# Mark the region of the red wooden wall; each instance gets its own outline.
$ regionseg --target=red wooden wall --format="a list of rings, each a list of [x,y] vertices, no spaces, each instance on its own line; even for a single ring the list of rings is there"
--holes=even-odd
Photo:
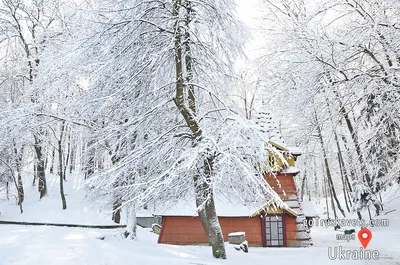
[[[164,216],[163,219],[162,229],[158,241],[160,243],[181,245],[192,244],[207,244],[207,239],[198,217],[172,216]],[[219,221],[222,229],[225,241],[228,241],[228,234],[232,232],[246,232],[246,239],[249,243],[250,246],[262,246],[261,225],[260,217],[219,217]]]

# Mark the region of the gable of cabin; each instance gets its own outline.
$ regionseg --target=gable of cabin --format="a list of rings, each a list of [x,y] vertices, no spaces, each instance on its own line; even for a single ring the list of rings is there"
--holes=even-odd
[[[294,147],[287,147],[285,146],[281,143],[277,143],[273,141],[269,141],[268,144],[275,148],[278,152],[269,151],[268,156],[269,160],[269,164],[272,172],[280,172],[284,169],[288,167],[295,167],[295,163],[297,159],[297,157],[301,155],[301,151],[298,148]]]

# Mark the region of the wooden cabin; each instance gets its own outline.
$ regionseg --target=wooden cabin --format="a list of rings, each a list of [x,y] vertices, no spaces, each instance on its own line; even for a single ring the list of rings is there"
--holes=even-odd
[[[284,209],[278,206],[274,200],[271,200],[258,209],[251,208],[240,203],[228,202],[216,197],[215,202],[218,216],[225,240],[228,240],[228,234],[234,232],[245,232],[246,238],[250,246],[269,247],[305,247],[310,245],[311,241],[309,232],[303,223],[304,217],[300,203],[297,194],[294,178],[299,172],[295,167],[296,157],[301,154],[299,150],[285,147],[281,144],[277,144],[273,142],[268,142],[275,148],[282,152],[285,159],[276,155],[270,154],[270,159],[274,168],[274,172],[265,174],[265,179],[281,198],[288,206]],[[173,211],[167,211],[161,215],[162,219],[161,231],[157,243],[181,245],[207,244],[207,238],[201,225],[199,218],[195,212],[195,203],[177,204]]]

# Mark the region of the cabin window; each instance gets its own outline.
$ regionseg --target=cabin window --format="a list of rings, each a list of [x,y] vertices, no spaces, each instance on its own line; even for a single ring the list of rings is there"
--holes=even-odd
[[[284,246],[283,227],[283,221],[282,216],[265,216],[266,234],[266,246],[269,247],[273,247]]]

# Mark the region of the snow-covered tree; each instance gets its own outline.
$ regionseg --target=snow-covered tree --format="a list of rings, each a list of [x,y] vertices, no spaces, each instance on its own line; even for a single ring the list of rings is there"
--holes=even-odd
[[[387,0],[361,1],[323,1],[318,2],[275,0],[262,1],[265,5],[268,16],[264,17],[270,38],[265,44],[267,48],[262,59],[269,80],[264,80],[272,90],[280,89],[279,95],[274,94],[277,103],[287,109],[294,109],[296,122],[300,125],[299,129],[309,128],[299,137],[310,147],[310,132],[317,132],[310,125],[316,108],[321,118],[318,127],[326,123],[331,126],[324,126],[321,133],[328,148],[327,154],[334,163],[340,163],[344,170],[351,173],[351,183],[363,183],[362,190],[368,193],[378,215],[381,208],[377,196],[381,189],[397,178],[398,166],[398,157],[393,151],[394,146],[398,146],[399,121],[397,104],[399,100],[398,89],[398,37],[397,30],[399,5],[394,1]],[[353,194],[353,198],[358,205],[359,195]],[[340,171],[332,172],[340,180]],[[340,181],[335,182],[340,187]]]
[[[82,44],[74,57],[83,62],[90,85],[73,105],[83,104],[80,117],[89,124],[86,135],[90,135],[93,144],[89,147],[104,159],[106,167],[90,177],[88,187],[93,198],[100,198],[107,203],[114,205],[114,211],[124,207],[128,210],[128,236],[135,239],[135,211],[147,205],[163,203],[166,207],[181,198],[195,198],[201,222],[212,246],[214,258],[226,258],[222,234],[214,204],[214,195],[240,194],[241,199],[261,204],[268,197],[279,198],[264,180],[263,173],[267,168],[267,141],[256,123],[241,116],[231,93],[236,81],[233,65],[237,57],[241,55],[246,33],[235,17],[233,1],[203,1],[175,0],[171,1],[132,1],[118,2],[100,1],[93,9],[89,25],[84,25],[82,35],[89,36]]]

